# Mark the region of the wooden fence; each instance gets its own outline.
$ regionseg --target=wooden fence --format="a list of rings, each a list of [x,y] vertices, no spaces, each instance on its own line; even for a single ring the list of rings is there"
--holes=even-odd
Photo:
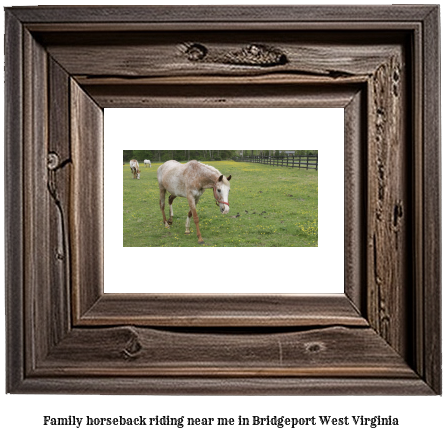
[[[275,166],[298,168],[313,169],[318,170],[318,155],[311,155],[309,156],[288,156],[284,157],[264,156],[255,156],[235,157],[234,161],[249,162],[264,164]]]

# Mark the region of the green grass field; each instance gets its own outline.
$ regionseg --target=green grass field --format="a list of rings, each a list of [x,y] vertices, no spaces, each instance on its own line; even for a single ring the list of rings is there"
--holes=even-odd
[[[206,190],[196,207],[200,222],[200,229],[206,246],[215,247],[318,247],[318,172],[314,170],[296,169],[230,161],[215,161],[205,163],[215,167],[226,176],[232,175],[229,200],[230,212],[223,216],[217,207],[211,190]],[[140,164],[141,175],[140,180],[133,179],[128,163],[123,166],[124,201],[123,214],[124,247],[199,247],[195,226],[191,218],[191,235],[185,235],[185,224],[189,207],[186,198],[176,198],[173,203],[174,219],[172,226],[168,229],[162,224],[162,216],[159,205],[159,194],[156,172],[161,163],[154,163],[150,169]],[[166,196],[165,214],[169,218],[169,209]]]

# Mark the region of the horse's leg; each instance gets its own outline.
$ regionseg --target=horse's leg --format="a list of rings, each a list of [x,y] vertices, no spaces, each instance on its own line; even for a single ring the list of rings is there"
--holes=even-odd
[[[192,210],[190,209],[187,215],[186,222],[186,229],[185,234],[187,235],[191,234],[190,229],[190,219],[192,216]],[[195,201],[195,206],[197,206],[198,200],[197,198]]]
[[[203,238],[202,238],[199,226],[199,220],[196,209],[196,205],[198,201],[192,195],[188,195],[187,199],[190,207],[190,211],[194,220],[194,222],[196,226],[198,241],[199,244],[204,244]],[[188,216],[189,218],[189,213]]]
[[[187,215],[186,224],[186,229],[185,234],[187,235],[191,234],[190,231],[190,219],[192,216],[192,211],[190,210]]]
[[[163,218],[163,222],[166,228],[169,228],[169,225],[166,219],[165,210],[164,212],[165,204],[165,197],[166,189],[164,188],[165,187],[159,186],[160,192],[160,199],[159,203]]]
[[[177,196],[170,195],[169,198],[169,206],[170,216],[167,222],[168,222],[169,225],[172,225],[173,221],[173,210],[172,205],[173,201],[176,197]]]

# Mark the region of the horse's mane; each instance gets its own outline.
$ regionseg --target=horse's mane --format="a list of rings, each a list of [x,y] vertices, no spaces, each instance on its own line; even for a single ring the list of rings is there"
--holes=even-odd
[[[215,173],[221,174],[221,172],[214,167],[198,161],[198,165],[199,164],[206,167],[211,170],[217,172]]]

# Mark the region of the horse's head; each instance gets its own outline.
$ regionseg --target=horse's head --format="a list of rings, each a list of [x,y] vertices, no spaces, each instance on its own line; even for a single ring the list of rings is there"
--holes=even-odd
[[[140,179],[140,170],[137,170],[137,176],[136,174],[137,179]]]
[[[230,184],[231,174],[229,177],[225,177],[221,174],[214,187],[214,196],[219,206],[221,214],[227,214],[229,211],[229,206],[228,199],[230,188]]]

